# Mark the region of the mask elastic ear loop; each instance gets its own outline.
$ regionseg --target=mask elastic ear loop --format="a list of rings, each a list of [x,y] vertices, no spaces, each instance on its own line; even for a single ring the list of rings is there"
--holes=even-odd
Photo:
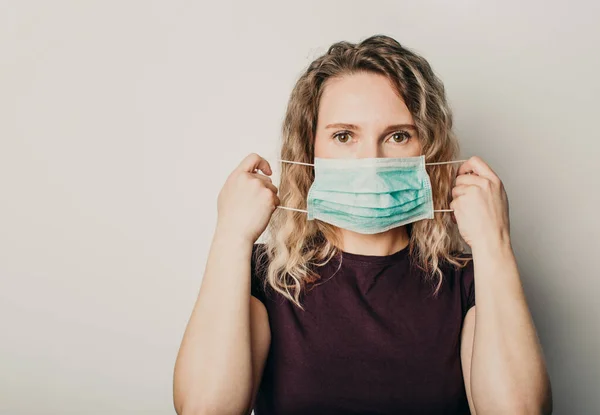
[[[452,161],[441,162],[425,163],[425,165],[441,165],[457,163],[462,163],[468,160],[454,160]],[[438,210],[433,210],[434,213],[441,212],[453,212],[453,209],[442,209]]]
[[[306,213],[307,215],[308,211],[306,210],[298,209],[289,207],[281,206],[277,206],[277,208],[285,210],[287,210],[299,212]]]
[[[462,163],[468,160],[453,160],[455,161],[437,162],[429,163],[425,163],[425,165],[441,165],[457,163]],[[314,164],[301,162],[292,161],[280,159],[279,162],[293,164],[309,166],[314,166]],[[308,210],[299,209],[283,206],[277,206],[277,208],[285,210],[300,212],[304,213],[308,213]],[[439,210],[433,210],[434,213],[443,212],[453,212],[453,209],[443,209]]]
[[[308,211],[306,210],[294,208],[283,206],[277,206],[277,208],[281,209],[286,210],[304,213],[308,214]],[[314,166],[314,164],[285,160],[280,159],[282,160],[278,160],[279,162],[293,164],[309,166]]]
[[[462,163],[468,161],[466,160],[452,160],[454,161],[439,162],[425,163],[425,165],[440,165],[456,163]]]
[[[301,162],[292,161],[284,160],[277,160],[283,163],[295,164],[299,165],[314,166],[314,164],[307,163]]]

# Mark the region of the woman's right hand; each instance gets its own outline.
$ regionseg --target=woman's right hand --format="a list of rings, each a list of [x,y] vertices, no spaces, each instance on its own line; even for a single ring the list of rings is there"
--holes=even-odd
[[[219,194],[217,204],[218,212],[217,231],[243,238],[253,244],[266,228],[273,213],[280,201],[277,195],[277,190],[269,177],[272,173],[269,163],[257,154],[252,154],[247,156],[229,176]],[[264,175],[257,172],[257,169],[261,171]]]

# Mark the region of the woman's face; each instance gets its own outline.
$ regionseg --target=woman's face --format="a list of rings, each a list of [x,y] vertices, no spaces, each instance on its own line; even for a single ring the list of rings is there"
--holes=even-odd
[[[387,157],[409,157],[421,155],[421,146],[411,114],[403,101],[396,93],[392,85],[385,76],[371,73],[357,73],[339,78],[328,78],[320,103],[315,142],[315,157],[326,158],[364,158]]]

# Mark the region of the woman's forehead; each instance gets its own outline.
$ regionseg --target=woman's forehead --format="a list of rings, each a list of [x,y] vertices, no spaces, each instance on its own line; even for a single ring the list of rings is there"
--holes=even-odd
[[[319,123],[323,126],[334,123],[342,123],[353,124],[360,127],[368,128],[380,125],[386,127],[391,124],[413,123],[412,115],[390,81],[385,76],[369,73],[359,73],[328,80],[325,86],[319,105]]]

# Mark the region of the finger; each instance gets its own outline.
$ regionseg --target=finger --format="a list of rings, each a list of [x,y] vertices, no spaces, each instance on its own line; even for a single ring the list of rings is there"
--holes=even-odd
[[[278,192],[278,191],[277,187],[271,183],[265,183],[265,187],[266,187],[272,191],[276,196]]]
[[[468,159],[468,160],[461,164],[457,172],[457,176],[468,174],[473,172],[473,169],[471,159]]]
[[[252,173],[258,170],[262,171],[265,175],[271,175],[272,173],[271,167],[267,161],[256,153],[253,153],[249,155],[240,163],[239,168],[244,171]]]
[[[482,187],[485,186],[485,182],[489,180],[487,179],[474,174],[463,174],[458,176],[457,176],[455,180],[455,186],[464,185],[474,185]]]
[[[258,172],[249,173],[249,174],[252,178],[256,178],[261,180],[262,181],[270,183],[272,183],[272,179],[270,177]]]
[[[276,193],[271,192],[270,190],[265,189],[262,191],[267,192],[266,196],[268,199],[273,210],[277,208],[278,205],[279,207],[280,201],[280,200]]]
[[[475,172],[479,175],[487,178],[492,181],[500,181],[497,175],[494,171],[482,158],[476,156],[472,158],[475,168]]]
[[[450,203],[449,206],[450,208],[453,212],[453,216],[455,211],[456,213],[456,209],[457,199],[453,199]]]
[[[484,177],[490,180],[495,180],[499,178],[495,173],[479,156],[474,156],[470,158],[465,162],[461,165],[458,171],[458,175],[464,174],[470,172],[472,172],[479,176]]]
[[[264,186],[268,188],[277,195],[278,191],[277,187],[273,185],[271,180],[269,177],[256,173],[251,173],[253,178],[261,181],[263,185]]]
[[[452,188],[452,195],[453,199],[455,199],[461,196],[466,194],[470,191],[472,190],[470,189],[476,185],[459,185]]]

